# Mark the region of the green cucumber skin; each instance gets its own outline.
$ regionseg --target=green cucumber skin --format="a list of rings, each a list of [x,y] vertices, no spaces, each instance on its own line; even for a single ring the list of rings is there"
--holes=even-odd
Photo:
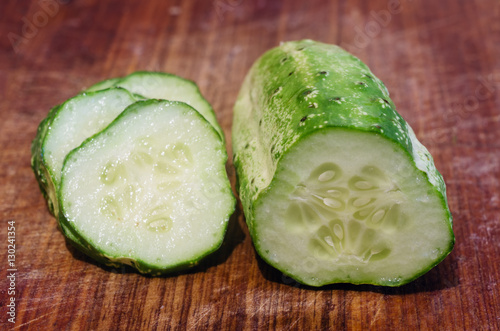
[[[60,193],[64,184],[64,174],[61,183],[61,189],[57,191],[58,203],[60,210],[58,217],[59,224],[65,236],[74,247],[94,260],[107,266],[117,268],[124,265],[131,266],[141,273],[156,276],[172,274],[178,272],[191,268],[199,264],[199,262],[207,256],[218,250],[222,244],[226,233],[229,219],[233,213],[236,203],[236,199],[232,192],[229,181],[227,191],[231,194],[233,207],[226,216],[222,232],[221,241],[211,249],[191,260],[164,268],[158,268],[139,259],[131,259],[119,256],[110,256],[100,250],[95,248],[82,236],[74,228],[71,221],[66,218],[64,209],[63,198]],[[63,167],[77,152],[79,148],[84,146],[90,141],[99,135],[106,134],[107,130],[113,127],[113,125],[123,117],[136,113],[144,105],[166,102],[165,101],[153,99],[148,99],[136,102],[128,107],[103,130],[86,139],[79,147],[74,149],[66,156]],[[181,105],[191,110],[214,131],[214,135],[218,136],[217,130],[200,114],[192,107],[182,102],[174,101],[167,101],[172,104]],[[223,160],[224,164],[227,162],[227,151],[223,149],[225,157]]]
[[[385,86],[360,60],[339,47],[308,40],[288,42],[267,52],[255,62],[246,77],[235,105],[232,133],[233,156],[238,180],[237,189],[243,206],[247,224],[257,252],[269,264],[277,268],[260,249],[258,235],[255,230],[255,209],[272,186],[274,175],[279,168],[279,161],[295,143],[307,136],[320,130],[339,128],[368,132],[378,135],[394,143],[395,148],[403,149],[417,169],[421,171],[433,186],[433,192],[441,201],[447,216],[450,234],[449,250],[444,252],[434,265],[438,264],[449,254],[454,244],[451,214],[448,207],[444,180],[435,167],[429,152],[422,146],[405,120],[398,114]],[[390,286],[400,286],[413,280],[428,271],[430,267],[410,279],[404,279],[397,283],[375,284]],[[300,282],[305,283],[295,275],[288,275]]]

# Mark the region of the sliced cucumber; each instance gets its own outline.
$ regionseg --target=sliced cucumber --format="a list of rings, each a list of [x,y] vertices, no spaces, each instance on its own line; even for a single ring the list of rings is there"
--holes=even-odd
[[[87,140],[66,157],[63,169],[59,197],[61,209],[60,220],[66,230],[78,238],[85,249],[84,253],[112,265],[119,263],[129,264],[141,272],[155,275],[196,264],[200,259],[218,248],[223,239],[228,220],[234,209],[235,201],[225,169],[227,156],[224,144],[212,126],[196,111],[185,103],[154,100],[138,101],[130,106],[104,130]]]
[[[215,113],[209,102],[203,97],[197,85],[191,81],[172,74],[156,72],[139,71],[141,72],[135,72],[121,79],[119,78],[110,79],[96,84],[88,89],[99,89],[101,86],[105,88],[112,86],[122,87],[133,93],[143,96],[147,98],[161,99],[184,102],[196,109],[207,121],[211,123],[221,137],[224,138],[223,131],[217,121]]]
[[[47,199],[50,211],[57,217],[58,213],[56,191],[60,181],[61,171],[64,159],[69,151],[78,146],[88,137],[102,130],[119,114],[129,105],[138,100],[123,88],[114,88],[105,90],[83,94],[70,99],[50,112],[48,117],[40,124],[37,136],[32,145],[32,165],[43,193]]]
[[[247,76],[235,105],[232,135],[234,157],[239,183],[239,192],[246,218],[256,250],[265,261],[301,283],[313,286],[342,282],[397,286],[407,283],[431,269],[448,255],[454,244],[451,215],[447,205],[444,181],[436,169],[429,153],[420,143],[409,126],[397,112],[383,83],[358,59],[336,46],[304,40],[285,43],[263,55],[254,65]]]

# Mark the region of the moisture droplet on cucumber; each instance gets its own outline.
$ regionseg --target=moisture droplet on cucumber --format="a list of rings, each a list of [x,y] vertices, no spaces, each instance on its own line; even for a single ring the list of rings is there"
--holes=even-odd
[[[146,98],[162,99],[174,101],[181,101],[186,103],[196,109],[217,131],[220,136],[224,139],[223,131],[217,121],[215,113],[210,104],[202,95],[197,85],[191,81],[172,74],[157,72],[138,71],[131,74],[123,78],[113,78],[98,83],[88,88],[86,91],[90,91],[99,90],[111,87],[121,87],[126,89],[132,93],[140,95]]]
[[[215,130],[196,110],[181,102],[149,100],[134,103],[122,113],[105,129],[88,140],[68,154],[64,163],[59,195],[60,209],[60,221],[87,249],[86,253],[99,260],[109,264],[118,263],[128,264],[145,273],[158,274],[193,265],[203,257],[217,249],[222,242],[229,217],[234,209],[234,200],[225,168],[227,156],[224,144]]]
[[[435,266],[448,255],[454,244],[451,215],[447,204],[445,184],[429,153],[417,139],[411,128],[397,112],[386,88],[361,61],[339,47],[308,40],[285,43],[267,52],[253,65],[244,82],[234,109],[232,136],[234,160],[239,182],[238,189],[253,242],[258,253],[266,262],[303,284],[318,286],[334,283],[367,284],[397,286],[410,282]]]

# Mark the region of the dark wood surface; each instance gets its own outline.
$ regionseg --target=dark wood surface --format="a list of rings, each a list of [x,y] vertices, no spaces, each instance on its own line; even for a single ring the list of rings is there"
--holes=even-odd
[[[345,329],[354,330],[379,329],[500,330],[500,189],[500,1],[425,1],[395,0],[363,1],[273,1],[269,0],[151,1],[46,0],[41,2],[7,0],[0,2],[0,200],[1,328],[32,329],[212,329]],[[447,183],[449,203],[454,217],[456,247],[444,262],[419,279],[401,288],[345,285],[333,285],[318,290],[300,286],[257,259],[239,206],[232,218],[223,247],[193,271],[161,279],[145,277],[130,270],[101,267],[67,245],[47,209],[30,167],[30,144],[41,121],[51,107],[78,93],[81,89],[107,77],[122,76],[136,70],[168,71],[196,81],[212,105],[225,131],[229,150],[233,103],[246,72],[257,57],[281,41],[307,38],[338,44],[360,57],[386,84],[400,113],[413,127],[419,139],[428,147]],[[7,235],[8,220],[16,226],[15,295],[9,295]],[[16,302],[16,324],[8,323],[7,305],[12,296]],[[230,162],[227,169],[234,185],[234,170]]]

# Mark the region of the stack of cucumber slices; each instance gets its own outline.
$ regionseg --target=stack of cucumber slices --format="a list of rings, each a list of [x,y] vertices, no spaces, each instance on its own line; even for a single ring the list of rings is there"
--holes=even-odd
[[[137,72],[124,78],[108,80],[97,84],[81,94],[52,109],[40,125],[32,147],[32,166],[50,210],[56,217],[65,236],[80,250],[97,260],[111,266],[126,264],[133,266],[141,272],[156,275],[195,265],[202,258],[217,249],[222,242],[229,218],[234,210],[235,201],[225,169],[227,158],[223,134],[210,105],[202,96],[194,83],[174,75],[151,72]]]
[[[308,40],[285,43],[267,52],[255,62],[244,82],[234,108],[232,140],[238,188],[246,220],[256,251],[267,263],[301,283],[312,286],[341,283],[399,286],[414,280],[442,261],[453,248],[452,218],[447,204],[445,184],[428,151],[417,139],[412,129],[396,111],[385,86],[361,61],[339,47]],[[125,77],[107,80],[94,85],[81,94],[52,109],[40,125],[32,147],[32,166],[50,210],[58,219],[61,229],[70,242],[86,254],[107,265],[129,264],[141,272],[156,275],[191,266],[220,246],[235,203],[225,168],[227,159],[223,132],[210,105],[202,96],[194,83],[170,74],[138,72]]]

